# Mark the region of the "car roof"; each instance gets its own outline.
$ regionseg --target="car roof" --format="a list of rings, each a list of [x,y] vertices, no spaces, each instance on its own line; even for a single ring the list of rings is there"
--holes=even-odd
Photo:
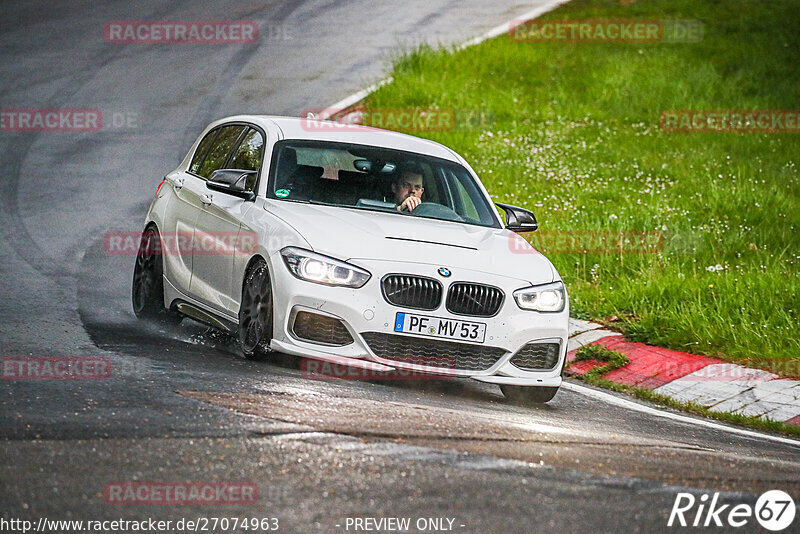
[[[349,124],[345,125],[329,121],[293,117],[262,115],[237,115],[214,121],[213,126],[229,122],[239,121],[253,123],[270,130],[270,123],[280,130],[284,139],[320,140],[358,144],[395,149],[427,155],[461,163],[464,161],[453,151],[441,144],[409,135],[371,127]]]

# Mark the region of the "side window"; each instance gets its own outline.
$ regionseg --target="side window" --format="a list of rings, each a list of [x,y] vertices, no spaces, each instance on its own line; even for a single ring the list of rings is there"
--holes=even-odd
[[[221,128],[210,149],[195,173],[207,180],[213,171],[221,169],[227,160],[237,140],[246,127],[241,125],[230,125]]]
[[[245,136],[234,155],[232,160],[228,167],[234,169],[257,171],[261,169],[263,158],[264,140],[262,134],[257,130],[251,128]],[[245,185],[246,190],[251,191],[254,189],[258,175],[254,174],[249,176]]]
[[[207,153],[209,148],[213,142],[220,130],[217,128],[208,133],[199,143],[190,165],[189,172],[197,174],[204,157]]]

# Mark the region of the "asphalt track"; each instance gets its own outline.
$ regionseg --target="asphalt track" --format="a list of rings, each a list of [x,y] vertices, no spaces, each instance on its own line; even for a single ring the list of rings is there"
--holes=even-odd
[[[0,8],[0,102],[3,108],[101,108],[104,118],[126,118],[89,133],[0,133],[0,275],[0,356],[104,356],[112,362],[112,378],[94,382],[0,381],[0,510],[3,518],[66,519],[220,517],[278,517],[282,531],[344,532],[348,517],[449,517],[458,532],[663,532],[677,492],[720,493],[725,502],[754,504],[760,492],[773,488],[800,495],[800,445],[736,434],[690,421],[667,419],[564,388],[547,406],[528,408],[508,405],[494,386],[464,380],[396,382],[306,380],[295,358],[256,364],[238,356],[230,339],[189,320],[169,329],[134,319],[128,297],[134,257],[106,253],[102,237],[109,231],[137,231],[161,176],[175,166],[203,125],[214,119],[236,113],[300,114],[304,109],[326,106],[381,78],[386,64],[398,51],[421,41],[459,43],[536,7],[531,3],[427,0],[402,3],[357,1],[211,2],[4,2]],[[129,480],[152,481],[250,480],[260,487],[258,504],[247,506],[123,506],[106,504],[102,492],[108,482]],[[256,45],[112,45],[103,40],[103,25],[110,20],[255,20],[262,36]]]

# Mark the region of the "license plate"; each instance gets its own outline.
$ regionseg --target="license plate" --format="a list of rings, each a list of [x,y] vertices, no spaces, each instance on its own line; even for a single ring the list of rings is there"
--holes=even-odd
[[[485,338],[486,324],[474,322],[419,315],[402,312],[397,312],[393,331],[427,336],[483,343]]]

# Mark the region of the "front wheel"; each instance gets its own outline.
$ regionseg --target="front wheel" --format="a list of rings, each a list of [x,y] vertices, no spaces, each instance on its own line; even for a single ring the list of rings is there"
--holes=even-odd
[[[500,387],[503,394],[512,403],[525,405],[546,403],[553,399],[558,390],[558,387],[526,386],[518,386],[503,384]]]
[[[245,357],[254,360],[263,360],[269,353],[273,330],[273,312],[272,291],[268,268],[265,262],[259,261],[248,270],[243,283],[242,296],[239,313],[238,338],[239,345]]]

